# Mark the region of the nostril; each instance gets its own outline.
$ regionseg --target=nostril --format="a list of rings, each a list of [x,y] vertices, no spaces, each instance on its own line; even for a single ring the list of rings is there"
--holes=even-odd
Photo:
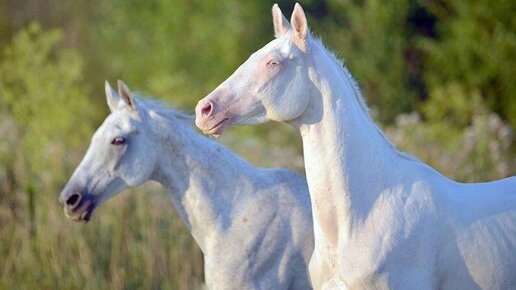
[[[69,206],[73,206],[77,205],[80,200],[81,196],[81,195],[77,193],[73,193],[66,201],[66,204]]]
[[[213,109],[213,106],[211,102],[208,102],[204,104],[201,109],[201,114],[204,116],[208,116],[212,113]]]

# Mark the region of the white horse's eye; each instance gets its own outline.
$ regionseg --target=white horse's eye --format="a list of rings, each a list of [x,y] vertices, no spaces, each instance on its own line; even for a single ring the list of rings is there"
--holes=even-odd
[[[125,140],[126,141],[124,137],[121,137],[120,136],[113,138],[113,140],[111,142],[112,145],[120,145],[125,144]]]

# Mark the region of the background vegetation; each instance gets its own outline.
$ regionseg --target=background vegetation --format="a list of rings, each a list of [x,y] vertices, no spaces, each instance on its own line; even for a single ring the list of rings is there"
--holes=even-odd
[[[103,80],[123,79],[134,89],[147,92],[191,113],[196,102],[222,81],[252,52],[273,38],[270,10],[273,1],[87,0],[0,0],[0,262],[0,289],[199,289],[203,278],[202,256],[159,186],[151,183],[110,200],[95,212],[93,220],[86,226],[66,220],[56,198],[87,148],[91,134],[108,113],[103,90]],[[516,121],[516,38],[515,1],[445,0],[398,0],[386,1],[302,0],[314,33],[344,59],[359,83],[376,119],[396,144],[451,177],[463,181],[482,181],[514,175],[516,171],[514,136]],[[300,140],[290,127],[280,124],[269,124],[261,126],[234,128],[220,140],[255,164],[263,166],[286,166],[303,171]],[[288,18],[294,5],[289,1],[277,1]]]

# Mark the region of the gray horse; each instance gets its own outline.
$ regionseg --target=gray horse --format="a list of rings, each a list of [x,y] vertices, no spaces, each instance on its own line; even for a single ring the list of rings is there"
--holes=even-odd
[[[176,111],[164,108],[155,102],[136,98],[123,82],[118,81],[118,95],[106,81],[107,100],[111,113],[94,135],[87,153],[60,195],[67,216],[77,221],[88,221],[96,207],[125,188],[137,186],[148,180],[155,180],[165,187],[178,213],[204,254],[206,286],[211,289],[311,289],[307,269],[307,265],[313,250],[313,234],[311,210],[306,181],[301,175],[284,169],[270,169],[256,168],[219,144],[193,131],[189,125],[192,121],[191,117]]]

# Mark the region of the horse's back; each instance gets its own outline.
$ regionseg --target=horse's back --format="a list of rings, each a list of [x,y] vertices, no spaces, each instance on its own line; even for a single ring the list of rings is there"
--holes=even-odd
[[[455,206],[456,215],[462,223],[468,224],[488,222],[492,220],[514,219],[516,212],[516,177],[509,177],[491,182],[471,183],[456,183],[451,193],[450,200]]]
[[[492,181],[485,182],[467,183],[459,183],[462,188],[462,194],[474,194],[483,196],[485,198],[494,198],[501,199],[506,198],[515,201],[516,199],[516,176],[512,176],[501,179]]]

